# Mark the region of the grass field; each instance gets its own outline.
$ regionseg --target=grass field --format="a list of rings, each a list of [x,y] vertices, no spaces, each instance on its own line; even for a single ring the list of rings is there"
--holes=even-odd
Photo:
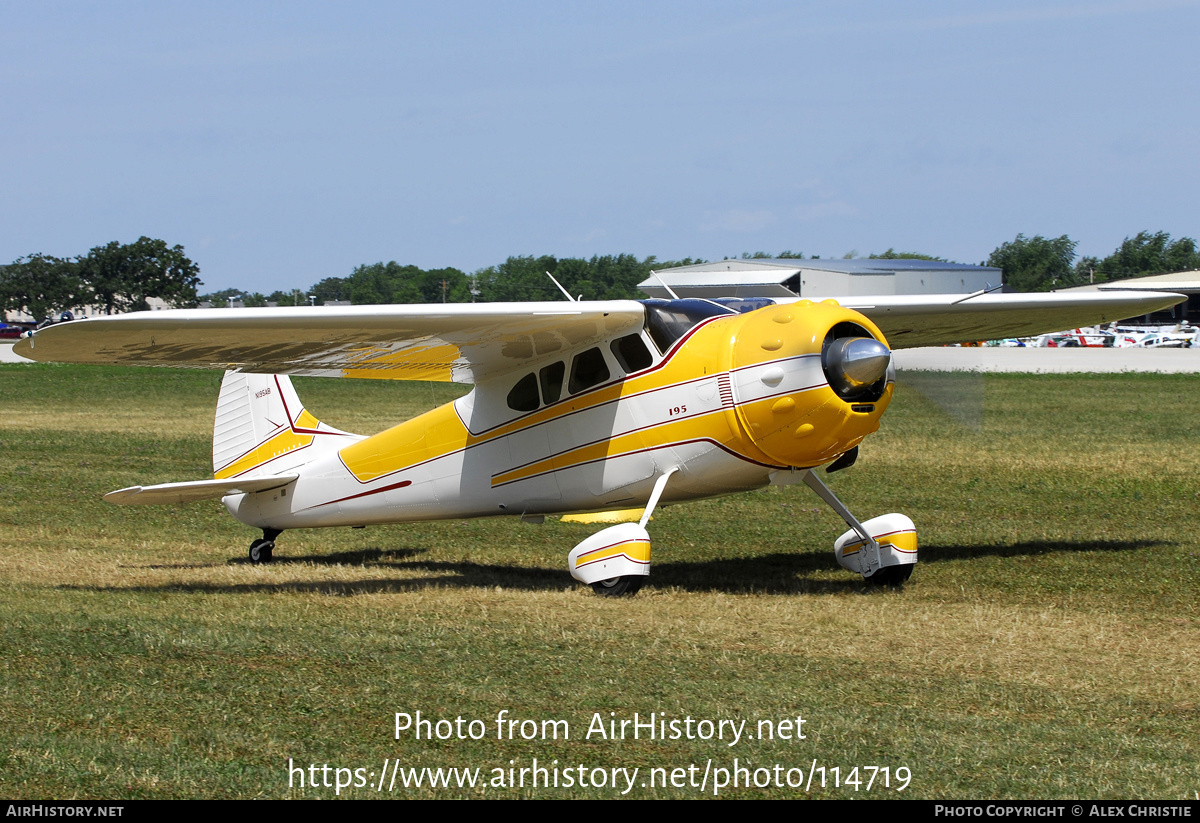
[[[0,365],[0,659],[0,796],[30,798],[621,796],[628,776],[611,770],[639,768],[627,797],[709,797],[722,768],[766,769],[771,787],[722,787],[722,797],[1195,798],[1200,790],[1200,542],[1197,538],[1200,381],[1192,376],[988,376],[982,425],[965,428],[904,386],[856,466],[829,481],[860,518],[897,510],[913,517],[921,534],[921,562],[906,589],[877,591],[837,568],[830,546],[845,526],[804,487],[781,488],[660,510],[651,525],[656,563],[649,583],[635,599],[600,599],[568,577],[565,553],[595,527],[506,519],[285,533],[270,567],[243,561],[254,531],[233,521],[216,502],[177,508],[109,506],[99,496],[123,485],[209,477],[211,420],[219,379],[217,373]],[[295,381],[311,412],[335,426],[367,434],[458,394],[460,387],[311,379]],[[664,739],[586,737],[592,719],[631,720],[636,711],[704,732],[695,721],[746,721],[740,739]],[[377,788],[385,768],[479,768],[479,786]],[[482,722],[445,741],[395,737],[395,713]],[[569,740],[539,724],[535,740],[495,738],[499,712],[515,720],[565,720]],[[534,760],[559,787],[509,787]],[[369,784],[334,790],[337,779]]]

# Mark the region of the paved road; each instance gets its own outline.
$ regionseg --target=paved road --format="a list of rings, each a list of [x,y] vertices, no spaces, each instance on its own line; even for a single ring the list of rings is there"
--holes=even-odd
[[[932,347],[900,350],[894,354],[897,369],[940,371],[969,371],[1035,373],[1112,373],[1135,372],[1174,373],[1200,373],[1200,348],[1178,349],[1028,348],[972,347]]]
[[[14,355],[12,351],[13,343],[2,343],[0,346],[0,363],[8,363],[31,362],[26,359]]]

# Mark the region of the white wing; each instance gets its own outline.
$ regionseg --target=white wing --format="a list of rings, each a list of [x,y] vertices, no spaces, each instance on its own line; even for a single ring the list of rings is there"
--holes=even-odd
[[[498,304],[414,305],[178,310],[136,313],[53,325],[18,343],[14,352],[40,361],[230,369],[259,373],[464,382],[473,383],[520,367],[543,356],[642,328],[645,308],[635,300],[580,303],[546,302]]]
[[[41,330],[14,346],[15,354],[42,361],[229,369],[258,373],[445,381],[472,383],[512,371],[555,352],[584,346],[639,329],[645,321],[645,307],[637,301],[607,301],[238,309],[205,309],[144,312],[59,324]],[[1181,302],[1185,296],[1168,292],[1114,292],[960,295],[840,297],[839,304],[860,311],[880,326],[893,349],[1033,334],[1137,316]]]
[[[1135,317],[1169,307],[1186,299],[1186,295],[1149,291],[1123,291],[1119,292],[1078,292],[986,294],[966,299],[966,295],[878,296],[837,298],[840,305],[861,312],[879,326],[892,348],[896,349],[1031,335]]]

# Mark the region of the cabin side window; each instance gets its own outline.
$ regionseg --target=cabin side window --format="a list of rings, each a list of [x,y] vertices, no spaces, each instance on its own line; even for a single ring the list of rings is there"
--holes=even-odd
[[[568,381],[566,361],[557,361],[524,376],[512,387],[507,396],[508,409],[523,413],[537,410],[540,406],[554,404],[563,398],[565,382],[567,394],[574,395],[606,382],[612,377],[610,367],[601,347],[592,347],[572,358]],[[639,334],[633,334],[611,341],[610,348],[621,368],[627,373],[643,370],[653,364],[653,355]]]
[[[507,402],[510,409],[521,412],[535,411],[539,406],[538,383],[537,376],[531,372],[519,380],[509,392]]]
[[[599,347],[594,347],[579,354],[573,359],[568,387],[569,393],[573,395],[604,382],[609,379],[610,373],[602,352]]]
[[[559,361],[541,369],[539,373],[542,394],[545,404],[551,404],[557,402],[561,394],[565,373],[565,362]]]
[[[653,362],[653,358],[639,333],[615,339],[610,345],[611,350],[619,365],[627,375],[649,367]]]

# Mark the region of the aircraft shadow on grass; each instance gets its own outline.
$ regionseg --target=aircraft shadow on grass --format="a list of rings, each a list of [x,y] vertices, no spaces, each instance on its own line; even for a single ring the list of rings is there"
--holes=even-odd
[[[562,591],[579,585],[563,576],[560,569],[421,559],[426,550],[411,548],[375,548],[321,555],[277,557],[273,565],[354,566],[428,573],[419,577],[345,580],[320,580],[233,584],[183,583],[128,587],[67,586],[63,588],[157,592],[194,592],[240,594],[283,592],[312,592],[340,596],[417,591],[436,588]],[[751,558],[716,559],[707,561],[655,563],[652,587],[698,592],[786,594],[815,594],[865,590],[859,580],[813,579],[812,574],[839,570],[835,559],[825,552],[811,553],[778,553]],[[921,547],[921,564],[988,557],[1015,558],[1061,553],[1122,552],[1172,544],[1156,540],[1110,540],[1102,541],[1029,541],[1006,545],[933,544]],[[203,568],[202,564],[154,565],[154,569]],[[224,565],[251,565],[240,558]]]
[[[1024,541],[1012,544],[983,546],[969,544],[933,544],[921,547],[921,563],[951,560],[966,560],[989,556],[1005,558],[1063,553],[1111,552],[1132,551],[1146,548],[1179,545],[1171,541],[1149,540],[1043,541]]]

